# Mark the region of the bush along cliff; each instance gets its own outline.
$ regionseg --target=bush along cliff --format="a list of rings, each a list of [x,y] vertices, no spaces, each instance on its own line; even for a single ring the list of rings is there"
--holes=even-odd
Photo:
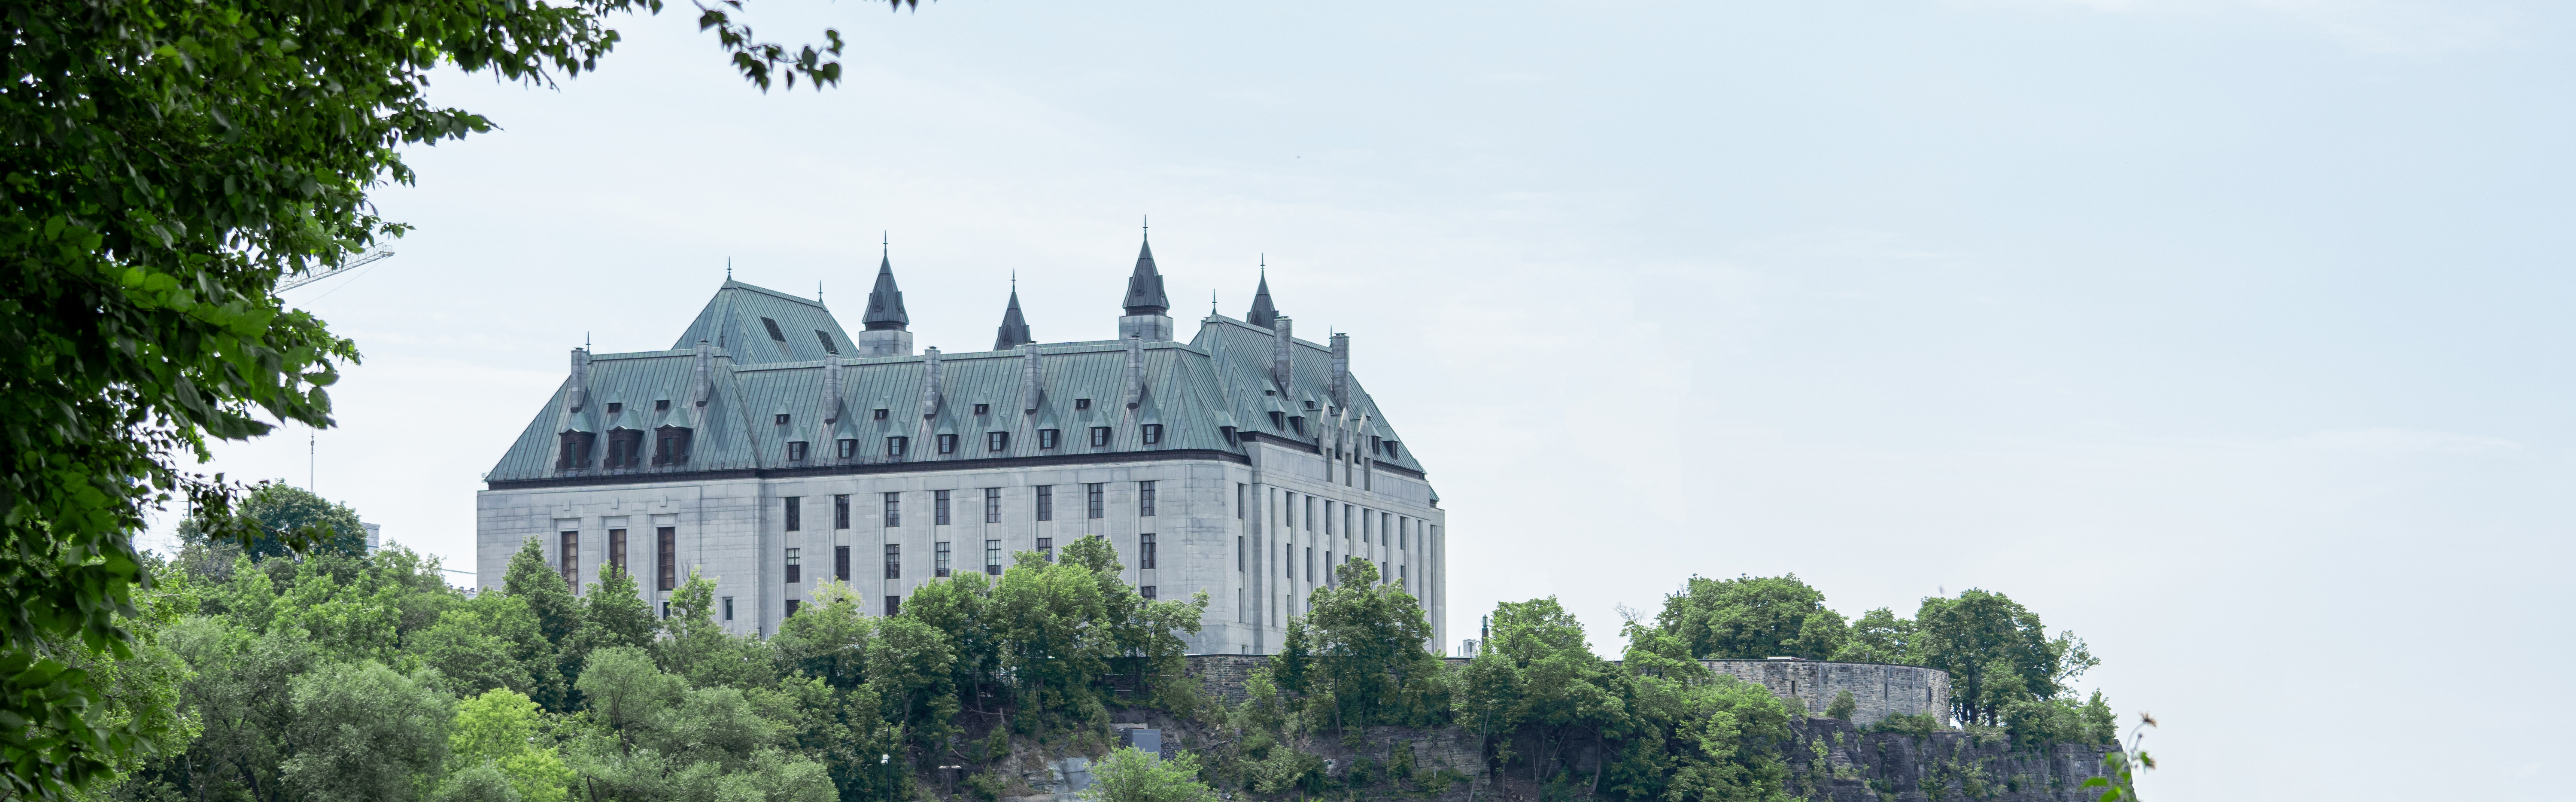
[[[1685,800],[2095,799],[2082,783],[2120,767],[2105,699],[2074,700],[2063,683],[2093,661],[2070,635],[2034,639],[2038,620],[1995,593],[1930,600],[1911,622],[1873,613],[1848,626],[1793,578],[1693,582],[1658,619],[1630,621],[1621,660],[1597,657],[1581,625],[1552,598],[1500,605],[1485,650],[1473,660],[1445,660],[1424,647],[1431,633],[1419,603],[1364,562],[1349,562],[1291,625],[1276,656],[1183,655],[1206,602],[1145,600],[1118,578],[1118,555],[1098,538],[1069,544],[1058,559],[1026,552],[998,577],[970,573],[924,586],[892,617],[873,616],[845,587],[823,582],[775,634],[747,638],[722,626],[711,580],[692,575],[663,612],[646,607],[631,578],[606,566],[576,594],[531,543],[515,555],[499,585],[472,596],[446,585],[437,563],[398,547],[264,553],[197,538],[178,559],[147,564],[155,583],[121,624],[136,634],[134,658],[79,666],[113,690],[95,716],[161,734],[83,795],[116,800],[995,800],[1076,794],[1110,802],[1205,802],[1212,799]],[[1964,730],[1901,714],[1856,727],[1845,698],[1815,709],[1710,668],[1702,659],[1772,651],[1784,644],[1837,657],[1859,642],[1901,661],[1983,665],[1981,680],[1951,685]],[[1160,754],[1118,751],[1122,728],[1160,729]]]

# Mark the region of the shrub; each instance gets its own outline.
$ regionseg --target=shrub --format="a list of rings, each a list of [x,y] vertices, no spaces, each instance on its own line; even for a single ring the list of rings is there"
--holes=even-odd
[[[1834,700],[1830,703],[1825,712],[1829,717],[1845,721],[1849,721],[1856,709],[1856,700],[1853,694],[1846,690],[1838,693]]]

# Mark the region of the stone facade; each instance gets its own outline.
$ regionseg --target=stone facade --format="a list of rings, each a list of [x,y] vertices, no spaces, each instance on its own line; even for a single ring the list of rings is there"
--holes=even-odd
[[[1763,685],[1780,697],[1812,713],[1823,713],[1840,692],[1852,692],[1857,706],[1850,721],[1864,728],[1892,714],[1931,715],[1944,727],[1951,726],[1949,711],[1950,682],[1946,671],[1912,666],[1796,660],[1713,660],[1701,662],[1713,671]]]

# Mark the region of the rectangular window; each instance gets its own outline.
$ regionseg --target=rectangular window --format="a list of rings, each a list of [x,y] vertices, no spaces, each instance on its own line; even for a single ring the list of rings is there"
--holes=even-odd
[[[891,436],[886,439],[886,452],[888,456],[903,456],[906,452],[908,445],[908,437]]]
[[[785,531],[801,531],[801,497],[784,497],[784,525]]]
[[[578,563],[578,531],[562,531],[560,535],[559,568],[570,588],[577,593],[580,587]]]
[[[786,413],[778,413],[774,415],[774,425],[784,426],[788,424],[790,420],[790,415]]]
[[[1296,524],[1296,517],[1295,512],[1297,497],[1294,493],[1284,494],[1284,503],[1279,506],[1281,514],[1285,517],[1284,528],[1294,531]]]
[[[988,452],[1001,452],[1007,449],[1009,436],[1009,432],[988,432],[987,437]]]
[[[951,491],[945,490],[934,491],[934,525],[951,525]]]
[[[1157,599],[1157,588],[1154,586],[1143,586],[1138,589],[1140,598],[1150,601]]]
[[[1246,558],[1245,545],[1245,539],[1242,535],[1237,537],[1237,569],[1239,573],[1245,571]]]
[[[833,498],[833,529],[850,529],[850,496],[846,494],[835,494]]]
[[[656,527],[657,547],[656,558],[658,579],[657,586],[659,590],[668,591],[674,589],[676,584],[676,558],[675,527]]]
[[[762,321],[770,338],[783,344],[786,340],[781,329],[773,318],[761,317]]]
[[[1328,536],[1335,534],[1334,515],[1335,503],[1330,501],[1324,501],[1323,506],[1324,534]]]
[[[734,598],[729,596],[721,597],[722,620],[729,621],[734,620]]]
[[[889,409],[880,408],[872,410],[872,418],[875,420],[887,420],[889,416]]]
[[[1373,514],[1363,508],[1359,513],[1359,518],[1361,538],[1363,542],[1369,542],[1376,531],[1373,526]]]
[[[1407,569],[1410,566],[1402,565],[1396,566],[1397,574],[1397,583],[1400,589],[1405,589],[1407,586]]]
[[[790,599],[785,601],[784,612],[784,617],[792,617],[797,613],[800,605],[800,600]]]
[[[998,488],[985,488],[984,493],[985,523],[1000,523],[1002,519],[1002,490]]]
[[[1143,517],[1150,517],[1155,516],[1156,494],[1155,481],[1139,481],[1139,515]]]
[[[1053,562],[1054,558],[1052,547],[1052,538],[1041,537],[1036,539],[1036,549],[1048,562]]]
[[[1324,555],[1323,576],[1325,585],[1332,585],[1334,581],[1336,565],[1334,563],[1333,552],[1327,550]]]
[[[627,533],[625,529],[609,529],[609,552],[608,561],[613,570],[622,576],[627,570]]]
[[[850,547],[844,546],[837,546],[834,553],[834,577],[836,581],[847,584],[850,580]]]
[[[1139,569],[1154,569],[1156,565],[1156,550],[1155,535],[1151,533],[1140,534],[1139,549]]]
[[[954,454],[957,446],[957,434],[936,434],[937,454]]]
[[[1291,544],[1283,542],[1283,551],[1286,557],[1279,562],[1283,567],[1283,575],[1290,579],[1295,579],[1295,547]]]
[[[1143,424],[1141,428],[1142,442],[1147,445],[1159,444],[1162,437],[1162,424]]]
[[[1235,511],[1239,520],[1245,519],[1245,505],[1248,486],[1238,482],[1237,489]]]
[[[1037,486],[1036,519],[1040,521],[1051,521],[1054,517],[1052,493],[1052,486]]]
[[[1087,499],[1087,518],[1097,519],[1105,517],[1104,483],[1091,483],[1086,485]]]
[[[857,457],[858,439],[839,439],[837,443],[837,454],[840,459],[851,459]]]
[[[794,548],[787,548],[785,552],[784,568],[785,572],[785,583],[801,583],[801,572],[800,549]]]
[[[939,577],[950,577],[952,573],[952,557],[951,542],[935,542],[934,555],[934,576]]]
[[[895,527],[900,526],[900,494],[895,492],[883,493],[883,526],[888,527]]]
[[[884,549],[884,575],[886,579],[897,579],[901,578],[900,544],[885,544]]]
[[[1089,410],[1091,403],[1091,399],[1085,398],[1080,398],[1075,400],[1075,410]]]
[[[981,416],[989,414],[990,410],[990,405],[986,403],[973,404],[973,414]]]
[[[985,540],[985,574],[997,576],[1003,572],[1001,541],[997,539]]]
[[[887,617],[894,617],[899,615],[900,603],[900,596],[889,595],[884,598],[884,615]]]
[[[1038,431],[1039,449],[1052,449],[1057,448],[1059,444],[1060,430],[1056,429],[1044,429]]]
[[[1111,431],[1110,427],[1094,427],[1090,428],[1091,436],[1091,446],[1100,447],[1108,445],[1110,439]]]
[[[1314,550],[1311,546],[1305,548],[1304,553],[1305,566],[1307,569],[1307,575],[1311,581],[1316,574],[1315,557]]]
[[[792,441],[787,444],[787,458],[791,461],[803,461],[807,459],[808,453],[808,442],[802,441]]]
[[[1304,521],[1304,527],[1306,531],[1315,531],[1315,518],[1317,499],[1312,496],[1305,496],[1304,501],[1303,517]]]
[[[821,330],[813,330],[825,351],[830,354],[838,354],[837,345],[829,333]]]
[[[1343,517],[1342,530],[1346,536],[1353,531],[1351,523],[1355,513],[1354,509],[1348,505],[1343,505]],[[1367,542],[1366,536],[1362,536],[1362,543]]]

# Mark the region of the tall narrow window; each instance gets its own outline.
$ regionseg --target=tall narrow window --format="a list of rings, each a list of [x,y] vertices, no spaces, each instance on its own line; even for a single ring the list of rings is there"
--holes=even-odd
[[[1297,496],[1292,493],[1284,494],[1284,503],[1278,506],[1285,519],[1283,526],[1288,529],[1294,530],[1296,526],[1296,508]]]
[[[609,565],[620,575],[624,575],[627,570],[627,533],[625,529],[609,529]]]
[[[884,549],[884,575],[886,579],[897,579],[901,578],[900,544],[885,544]]]
[[[1245,545],[1245,538],[1242,536],[1237,536],[1237,569],[1239,573],[1245,571],[1246,558]]]
[[[1163,428],[1161,424],[1142,424],[1141,429],[1142,442],[1147,445],[1155,445],[1161,442]]]
[[[1039,486],[1035,489],[1037,493],[1036,510],[1036,520],[1043,521],[1050,521],[1054,519],[1052,491],[1052,486]]]
[[[789,599],[784,601],[784,617],[792,617],[798,612],[801,600]]]
[[[729,621],[734,620],[734,598],[729,596],[721,597],[722,620]]]
[[[1245,518],[1245,505],[1248,486],[1238,482],[1237,489],[1235,511],[1238,519],[1241,520]]]
[[[835,494],[833,498],[833,529],[850,529],[850,496],[846,494]]]
[[[1110,427],[1094,427],[1090,428],[1091,436],[1091,446],[1100,447],[1108,445],[1112,431]]]
[[[985,541],[985,573],[994,576],[999,576],[1003,571],[1001,541],[997,539],[990,539]]]
[[[1364,543],[1370,541],[1375,531],[1373,525],[1373,516],[1368,510],[1362,509],[1358,513],[1360,537]]]
[[[1036,539],[1036,549],[1048,562],[1054,562],[1054,557],[1051,538],[1040,537]]]
[[[940,434],[936,436],[937,454],[954,454],[957,446],[957,434]]]
[[[950,577],[952,573],[952,556],[951,543],[943,541],[934,543],[934,576],[939,577]]]
[[[934,525],[951,525],[951,491],[945,490],[934,491]]]
[[[887,617],[894,617],[899,615],[900,603],[901,596],[888,595],[884,599],[884,615]]]
[[[1306,531],[1315,531],[1315,517],[1317,498],[1310,496],[1305,496],[1303,514]]]
[[[838,354],[837,344],[828,332],[820,330],[813,330],[826,353],[833,354]]]
[[[841,459],[851,459],[857,456],[859,440],[855,439],[839,439],[837,443],[837,456]]]
[[[886,452],[888,456],[903,456],[906,452],[908,445],[908,437],[891,436],[886,439]]]
[[[1335,534],[1336,530],[1334,524],[1334,502],[1324,501],[1323,507],[1324,533],[1328,536]]]
[[[1315,577],[1316,566],[1315,565],[1315,556],[1313,547],[1309,546],[1304,549],[1304,560],[1306,564],[1307,571],[1306,573],[1310,581]]]
[[[1056,429],[1038,429],[1039,449],[1052,449],[1057,448],[1059,444],[1060,430]]]
[[[1097,519],[1105,517],[1104,483],[1091,483],[1086,485],[1087,505],[1087,517]]]
[[[987,447],[989,452],[999,452],[1004,451],[1008,448],[1009,432],[987,432]]]
[[[1139,569],[1154,569],[1156,565],[1156,550],[1155,535],[1151,533],[1140,534],[1139,549]]]
[[[900,494],[895,492],[882,493],[883,499],[883,526],[888,527],[895,527],[900,526]]]
[[[985,488],[984,493],[984,510],[986,523],[1000,523],[1002,519],[1002,490],[998,488]]]
[[[801,583],[800,549],[794,548],[787,548],[785,552],[784,570],[786,583]]]
[[[784,497],[784,531],[801,531],[801,497]]]
[[[578,592],[580,587],[578,563],[578,531],[561,531],[560,537],[559,568],[569,586],[573,591]]]
[[[656,527],[657,547],[656,551],[657,585],[658,590],[666,591],[673,590],[676,585],[676,546],[675,527]]]
[[[631,429],[614,429],[609,434],[609,448],[606,462],[602,467],[617,468],[635,467],[640,464],[644,432]]]
[[[850,546],[837,546],[834,552],[834,580],[844,583],[850,582]]]
[[[1156,490],[1154,481],[1139,481],[1139,516],[1144,517],[1152,517],[1156,515]]]
[[[1352,532],[1352,523],[1355,513],[1354,508],[1346,504],[1343,507],[1343,532],[1347,535]],[[1362,540],[1363,543],[1367,542],[1367,538],[1363,535]]]
[[[792,441],[787,444],[787,458],[791,461],[805,461],[808,456],[808,441]]]

